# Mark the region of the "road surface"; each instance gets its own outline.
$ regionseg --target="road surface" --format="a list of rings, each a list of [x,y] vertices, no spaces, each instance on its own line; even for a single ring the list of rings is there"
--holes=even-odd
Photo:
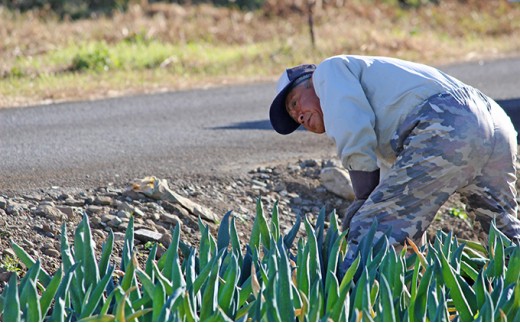
[[[277,135],[271,128],[268,119],[268,108],[274,92],[274,83],[248,85],[101,100],[88,102],[78,102],[0,110],[0,193],[11,191],[20,192],[53,186],[87,188],[103,186],[112,183],[124,184],[133,179],[151,175],[173,179],[188,175],[238,174],[265,164],[275,164],[290,160],[331,157],[335,155],[335,148],[325,135],[318,136],[302,131],[286,136]],[[511,106],[510,113],[518,105],[520,96],[520,58],[485,62],[468,63],[441,67],[441,69],[482,90],[487,94]]]

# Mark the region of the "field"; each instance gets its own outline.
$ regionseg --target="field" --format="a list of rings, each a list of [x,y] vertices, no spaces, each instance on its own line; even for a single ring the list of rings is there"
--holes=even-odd
[[[15,197],[0,194],[0,320],[7,321],[315,321],[520,321],[520,249],[493,227],[483,235],[461,239],[478,231],[459,205],[450,201],[451,208],[442,210],[432,227],[453,232],[436,231],[422,247],[411,242],[400,252],[393,248],[385,237],[374,241],[375,227],[360,241],[359,254],[352,262],[344,261],[348,248],[335,211],[317,210],[318,215],[293,216],[287,209],[297,181],[301,200],[333,201],[336,208],[343,205],[329,192],[317,189],[320,164],[303,162],[302,167],[259,168],[240,179],[226,182],[204,179],[212,184],[192,182],[187,186],[199,202],[221,203],[228,210],[233,202],[257,211],[254,217],[229,212],[216,223],[197,222],[189,216],[167,218],[172,222],[162,222],[160,243],[144,242],[139,230],[178,209],[140,195],[107,187],[73,193],[53,189]],[[310,61],[317,62],[328,56],[343,53],[392,56],[438,65],[454,62],[520,55],[520,4],[501,0],[440,0],[437,6],[426,0],[413,1],[418,5],[402,9],[395,0],[318,0],[311,17],[303,0],[267,1],[262,9],[252,12],[208,6],[184,6],[163,4],[133,3],[127,11],[80,20],[62,19],[47,10],[19,13],[0,7],[0,108],[11,108],[37,104],[263,81],[274,81],[284,67]],[[277,195],[264,189],[266,196],[254,201],[248,184],[267,178],[270,183],[288,183],[285,200],[273,200]],[[129,222],[108,227],[109,214],[124,203],[128,208]],[[274,204],[271,215],[264,215],[263,201]],[[56,204],[71,214],[52,213]],[[312,34],[308,17],[313,19]]]
[[[318,62],[328,56],[342,53],[393,56],[438,65],[459,61],[520,55],[520,4],[506,1],[448,0],[405,9],[392,0],[321,1],[322,5],[313,7],[313,35],[316,43],[311,42],[308,11],[303,1],[287,1],[267,1],[263,8],[252,12],[206,5],[192,6],[158,3],[142,5],[134,2],[126,12],[116,12],[111,16],[94,16],[83,20],[60,19],[52,13],[44,10],[22,13],[9,11],[0,6],[0,107],[12,107],[69,100],[79,100],[138,93],[147,93],[248,82],[275,80],[283,68],[305,62]]]

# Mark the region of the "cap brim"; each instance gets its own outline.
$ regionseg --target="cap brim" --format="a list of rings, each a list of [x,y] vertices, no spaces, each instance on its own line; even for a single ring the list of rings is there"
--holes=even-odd
[[[271,105],[270,110],[270,118],[271,124],[274,130],[279,133],[284,135],[289,134],[295,131],[300,125],[295,121],[290,116],[287,111],[285,103],[286,97],[292,86],[292,81],[276,96]]]

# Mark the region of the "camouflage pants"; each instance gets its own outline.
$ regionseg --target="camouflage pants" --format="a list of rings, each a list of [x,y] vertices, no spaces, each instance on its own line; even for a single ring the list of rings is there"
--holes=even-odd
[[[489,229],[492,220],[496,219],[497,227],[510,238],[520,240],[520,221],[517,216],[516,187],[516,160],[517,148],[516,133],[509,118],[497,104],[477,90],[468,87],[439,94],[430,98],[411,112],[405,119],[397,130],[391,143],[397,157],[395,162],[363,205],[352,218],[347,239],[354,245],[367,233],[376,217],[378,224],[376,239],[391,229],[390,242],[395,245],[403,243],[407,237],[418,242],[439,209],[453,193],[458,192],[467,202],[467,213],[472,211],[485,230]]]

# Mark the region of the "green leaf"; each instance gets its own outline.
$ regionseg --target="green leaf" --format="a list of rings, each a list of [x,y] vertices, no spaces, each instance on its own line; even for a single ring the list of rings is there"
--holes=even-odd
[[[163,312],[163,310],[165,303],[166,293],[164,285],[159,281],[155,286],[154,290],[151,294],[153,295],[152,320],[154,322],[158,322]]]
[[[518,282],[520,270],[520,246],[517,246],[513,251],[510,256],[509,261],[507,265],[507,270],[505,274],[505,285],[507,286],[514,283],[520,284],[519,280]]]
[[[260,234],[262,244],[268,249],[271,249],[270,243],[272,238],[272,236],[263,211],[263,206],[260,198],[258,199],[257,200],[257,205],[256,209],[257,211],[255,221],[255,223],[258,223]]]
[[[36,284],[34,280],[30,279],[25,289],[22,293],[26,291],[27,293],[27,301],[25,304],[21,302],[21,306],[25,315],[25,320],[32,322],[38,322],[42,320],[41,310],[38,293],[36,288]]]
[[[147,260],[145,264],[145,270],[146,274],[150,276],[153,280],[154,269],[153,271],[153,264],[155,261],[157,255],[157,251],[158,245],[159,244],[155,243],[154,244],[150,250]]]
[[[324,303],[323,290],[321,282],[317,280],[312,286],[310,295],[309,300],[309,308],[308,321],[313,322],[318,322],[324,313]]]
[[[298,244],[297,267],[298,268],[297,273],[297,279],[298,289],[308,298],[310,294],[310,289],[311,287],[310,280],[309,261],[310,263],[309,254],[309,249],[308,245],[304,245],[304,243],[301,239]]]
[[[278,287],[276,291],[277,294],[278,306],[280,310],[280,316],[282,320],[286,322],[294,320],[295,316],[293,304],[293,296],[291,280],[291,267],[287,256],[287,252],[285,248],[281,239],[280,239],[277,246],[279,250],[278,265],[279,270],[278,273]]]
[[[369,291],[371,290],[368,273],[367,271],[363,271],[359,280],[356,285],[355,289],[353,291],[354,298],[353,299],[352,308],[361,311],[365,310],[369,310],[372,308],[371,304],[370,295]],[[351,320],[355,320],[355,317],[351,317]]]
[[[42,316],[45,317],[49,309],[53,299],[54,298],[62,279],[62,269],[60,268],[54,275],[51,280],[46,289],[44,290],[40,299],[40,305],[42,312]]]
[[[339,284],[338,282],[335,274],[329,271],[327,275],[327,279],[326,296],[326,315],[330,316],[331,318],[333,315],[333,310],[335,305],[340,301],[339,296],[340,298],[339,291]]]
[[[231,211],[228,211],[223,217],[218,230],[217,241],[217,250],[226,249],[227,249],[228,246],[230,242],[230,221]]]
[[[341,246],[346,243],[346,239],[345,238],[348,232],[346,231],[345,231],[335,240],[333,245],[329,252],[328,258],[327,271],[327,272],[331,272],[334,276],[337,274],[338,263],[339,259]],[[327,278],[326,285],[326,289],[328,289],[328,280]]]
[[[29,292],[30,288],[28,286],[31,282],[32,281],[36,281],[41,268],[41,265],[39,259],[35,264],[35,265],[31,267],[22,279],[19,286],[20,294],[20,302],[22,310],[22,311],[26,310],[24,308],[24,304],[28,302]]]
[[[9,282],[6,287],[6,291],[5,296],[6,294],[4,309],[3,314],[3,318],[2,316],[4,322],[21,322],[20,309],[21,311],[20,299],[18,293],[17,277],[16,273],[12,273],[10,277]]]
[[[278,241],[280,237],[279,220],[279,216],[278,201],[275,201],[273,206],[271,224],[271,230],[273,237],[273,241]]]
[[[461,317],[461,319],[465,321],[469,321],[473,319],[473,313],[461,287],[461,282],[457,278],[451,266],[442,252],[438,255],[436,254],[435,256],[440,258],[442,265],[442,276],[446,284],[450,291],[450,294],[454,301],[454,304]],[[469,297],[474,297],[474,295],[466,295]]]
[[[114,235],[112,230],[110,228],[108,235],[107,240],[103,243],[101,256],[99,264],[99,271],[100,277],[107,275],[105,274],[109,271],[109,267],[110,255],[111,257],[113,251]]]
[[[174,292],[173,283],[159,271],[157,264],[153,264],[154,271],[154,275],[157,280],[160,280],[163,285],[164,285],[167,296],[168,295],[172,294]]]
[[[36,261],[22,248],[17,244],[13,241],[11,241],[11,244],[12,248],[16,255],[25,266],[30,270],[32,266],[36,264]],[[42,283],[44,287],[48,285],[51,279],[50,275],[43,269],[40,268],[38,275],[38,280]]]
[[[235,253],[238,257],[238,261],[239,265],[243,265],[242,249],[239,237],[236,229],[235,220],[233,217],[231,221],[230,231],[232,250],[232,252]]]
[[[388,282],[383,272],[380,277],[381,293],[380,292],[381,310],[380,314],[382,321],[387,322],[397,322],[396,317],[394,304],[393,299],[392,291]]]
[[[202,233],[200,241],[199,260],[199,264],[201,268],[204,268],[209,262],[214,255],[218,252],[217,249],[216,244],[212,236],[210,235],[208,226],[204,225],[199,217],[199,226]],[[170,251],[170,247],[168,251]]]
[[[202,298],[202,302],[200,310],[200,317],[201,321],[205,321],[211,317],[217,311],[218,303],[218,294],[219,278],[218,274],[220,269],[222,259],[218,258],[216,265],[213,266],[209,279],[204,290]]]
[[[85,276],[84,275],[85,283],[85,288],[93,287],[97,284],[100,279],[99,273],[99,269],[96,261],[94,248],[95,246],[92,236],[87,214],[84,213],[82,222],[81,222],[76,231],[76,237],[78,234],[78,230],[80,235],[82,235],[83,241],[76,243],[75,239],[75,250],[78,255],[83,255],[80,259],[84,268]],[[82,250],[79,253],[78,250]]]
[[[478,321],[485,322],[493,322],[494,320],[494,314],[495,310],[492,297],[491,296],[488,292],[484,290],[484,297],[485,301],[484,303],[479,310],[479,314],[477,318]]]
[[[306,216],[304,220],[307,236],[307,242],[309,249],[309,273],[310,281],[311,285],[317,281],[321,281],[321,269],[320,264],[319,257],[318,245],[316,236]]]
[[[107,286],[111,278],[114,271],[114,267],[108,267],[107,271],[103,277],[98,283],[95,287],[88,300],[85,306],[84,306],[80,315],[81,318],[91,316],[94,312],[98,305],[103,303],[104,299],[104,295]]]
[[[125,272],[126,272],[126,267],[130,264],[134,250],[134,218],[135,217],[131,216],[125,233],[125,237],[123,246],[121,266],[121,270]]]
[[[220,286],[218,293],[218,303],[224,312],[229,316],[233,316],[231,311],[231,307],[233,299],[235,293],[235,289],[240,274],[237,260],[235,254],[228,254],[228,257],[230,257],[231,261],[226,270],[224,274],[223,281]]]
[[[60,240],[61,250],[61,256],[63,267],[63,272],[68,272],[70,268],[74,265],[75,261],[71,251],[69,245],[67,238],[67,228],[65,223],[63,223],[61,227],[61,232],[62,232]]]
[[[494,243],[489,247],[493,249],[492,255],[494,252],[494,257],[491,257],[490,262],[486,271],[487,275],[491,277],[499,277],[503,275],[505,270],[505,263],[504,246],[501,236],[497,235]]]
[[[291,229],[283,238],[286,249],[290,250],[292,248],[293,244],[294,241],[300,228],[301,222],[301,217],[299,213],[297,215],[296,222]]]
[[[420,281],[419,286],[417,292],[413,301],[413,309],[410,305],[410,311],[414,310],[413,311],[414,317],[415,321],[425,322],[427,315],[427,311],[428,297],[433,297],[428,294],[428,288],[432,281],[433,273],[432,266],[428,266],[421,280]]]
[[[218,267],[220,267],[220,264],[222,256],[225,250],[221,250],[217,256],[212,259],[210,263],[206,265],[203,269],[198,275],[193,284],[193,294],[197,294],[204,284],[210,277],[209,275],[215,267],[218,262]]]
[[[69,292],[72,280],[73,280],[73,274],[79,264],[74,264],[66,271],[65,275],[61,281],[59,286],[57,292],[54,297],[54,306],[52,312],[51,321],[57,322],[61,322],[65,321],[66,315],[65,308],[69,307],[68,300],[70,296]]]

